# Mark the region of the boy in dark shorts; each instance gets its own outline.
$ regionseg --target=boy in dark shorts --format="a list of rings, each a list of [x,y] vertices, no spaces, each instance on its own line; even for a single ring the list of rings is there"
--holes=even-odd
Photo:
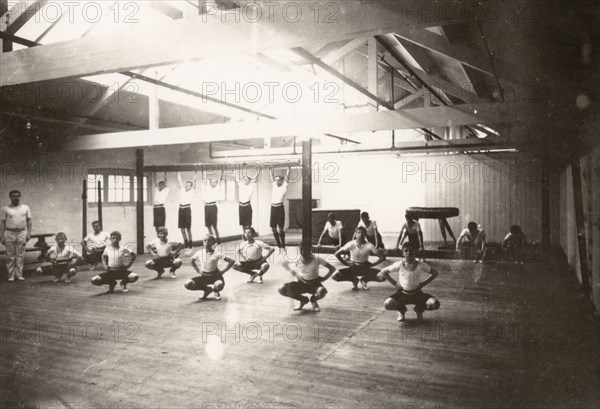
[[[233,269],[250,275],[251,277],[248,283],[252,283],[257,277],[259,285],[263,283],[263,276],[270,267],[270,265],[267,260],[273,253],[275,249],[259,240],[255,240],[256,233],[254,229],[251,227],[246,230],[246,241],[242,243],[238,252],[240,256],[240,261],[233,266]],[[264,257],[263,250],[267,250],[268,254]]]
[[[381,270],[379,276],[388,280],[398,290],[384,301],[384,306],[386,310],[398,310],[398,315],[397,319],[400,323],[405,320],[405,314],[407,310],[406,305],[415,305],[414,310],[417,315],[417,321],[421,322],[423,319],[423,312],[426,310],[435,310],[439,309],[440,305],[439,301],[431,295],[421,291],[421,289],[431,282],[438,276],[438,272],[423,262],[419,262],[415,257],[417,252],[416,246],[409,242],[402,245],[404,260],[395,263]],[[390,273],[394,273],[398,272],[398,281],[391,277]]]
[[[226,272],[234,265],[235,261],[232,259],[224,256],[216,246],[216,241],[215,237],[211,235],[207,235],[204,240],[204,251],[200,250],[192,256],[191,263],[194,269],[201,276],[193,278],[185,283],[185,288],[192,291],[202,290],[204,293],[201,300],[206,300],[211,293],[214,293],[215,299],[220,300],[220,291],[224,289],[225,281],[222,275]],[[219,270],[218,265],[220,261],[226,262],[228,266]]]
[[[183,244],[179,243],[169,242],[167,238],[168,236],[168,230],[164,227],[158,227],[158,238],[154,240],[146,246],[146,248],[153,258],[145,263],[146,268],[157,271],[157,278],[161,278],[162,274],[165,272],[165,268],[170,268],[170,273],[172,278],[176,278],[176,270],[181,267],[183,263],[179,256],[180,251],[183,249]]]
[[[120,246],[121,236],[120,232],[115,231],[110,234],[111,245],[107,246],[102,256],[103,264],[107,272],[94,276],[91,280],[92,284],[98,286],[107,284],[109,287],[107,293],[113,293],[116,285],[116,281],[121,280],[120,285],[124,293],[128,293],[127,284],[136,282],[139,278],[137,274],[128,270],[136,259],[136,253]]]

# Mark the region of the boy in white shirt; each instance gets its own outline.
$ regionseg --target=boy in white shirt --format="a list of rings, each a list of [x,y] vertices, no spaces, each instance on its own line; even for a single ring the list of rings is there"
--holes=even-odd
[[[121,236],[120,232],[115,231],[110,234],[111,244],[106,248],[102,256],[103,264],[105,268],[106,272],[95,276],[91,279],[92,284],[98,286],[107,284],[109,287],[107,293],[113,293],[116,285],[116,281],[121,280],[120,286],[122,287],[122,292],[128,293],[127,284],[136,282],[139,278],[137,274],[128,270],[134,262],[137,255],[124,247],[120,246]]]
[[[333,242],[337,249],[341,248],[344,243],[343,232],[343,227],[342,222],[335,219],[335,213],[328,213],[328,219],[318,241],[317,246],[320,246],[323,238],[326,233],[328,234],[328,238]]]
[[[385,257],[381,252],[376,249],[374,245],[366,240],[366,229],[363,227],[357,227],[355,233],[356,239],[348,243],[336,252],[335,255],[341,263],[349,267],[341,269],[334,274],[332,278],[337,282],[346,281],[351,281],[353,285],[352,291],[357,291],[359,281],[364,290],[368,290],[367,282],[372,281],[384,281],[378,278],[379,269],[371,268],[384,261]],[[378,256],[378,261],[374,263],[369,262],[369,255]],[[343,256],[350,254],[350,262]]]
[[[183,262],[180,258],[178,258],[180,252],[183,248],[183,244],[179,243],[169,242],[167,238],[168,236],[168,230],[164,227],[158,227],[158,238],[149,243],[146,248],[153,258],[145,263],[146,268],[157,271],[157,279],[160,278],[165,271],[165,268],[170,268],[170,273],[172,278],[176,278],[176,274],[175,271],[182,266]]]
[[[486,238],[484,230],[475,222],[469,222],[467,228],[462,231],[457,240],[456,245],[456,251],[460,250],[462,245],[468,253],[468,257],[472,259],[474,264],[478,262],[482,263],[485,256],[485,244]]]
[[[169,189],[166,185],[166,173],[165,171],[163,180],[156,183],[153,198],[153,224],[158,235],[158,228],[161,227],[166,226],[166,218],[165,203],[167,199],[169,193]],[[156,175],[154,179],[156,182]]]
[[[361,219],[357,227],[364,227],[366,230],[366,237],[367,241],[373,244],[378,249],[384,249],[385,247],[383,243],[382,236],[380,235],[376,221],[370,219],[368,212],[362,212],[360,217]]]
[[[102,255],[106,247],[110,242],[109,234],[101,230],[100,221],[93,221],[92,224],[93,232],[87,235],[80,243],[82,247],[83,255],[84,260],[91,265],[90,270],[94,270],[98,263],[102,261]]]
[[[180,173],[178,172],[177,177],[180,188],[180,198],[178,216],[178,227],[181,231],[184,241],[184,247],[189,248],[186,254],[190,255],[193,247],[193,242],[191,230],[192,217],[191,204],[194,194],[194,190],[197,177],[197,172],[195,173],[193,181],[187,181],[184,186]]]
[[[272,184],[271,207],[270,222],[270,226],[279,249],[285,249],[285,231],[284,233],[285,218],[284,197],[286,193],[288,185],[290,169],[289,166],[286,170],[285,177],[278,176],[274,176],[273,168],[271,168],[271,176],[274,181]]]
[[[226,272],[234,265],[235,260],[224,256],[216,246],[216,241],[215,237],[211,235],[207,235],[204,240],[204,251],[200,250],[192,256],[191,263],[194,269],[201,276],[193,278],[185,283],[185,288],[192,291],[202,290],[204,293],[200,300],[205,300],[213,292],[216,300],[221,300],[220,293],[224,289],[225,281],[222,275]],[[221,260],[227,263],[225,268],[219,270],[218,265]]]
[[[293,310],[297,311],[302,310],[304,306],[310,301],[315,312],[319,312],[320,308],[317,301],[325,297],[327,291],[322,284],[325,281],[335,272],[335,268],[320,257],[316,257],[312,254],[310,243],[301,245],[301,259],[291,266],[288,260],[284,261],[283,266],[298,281],[294,281],[286,283],[279,288],[279,294],[299,301],[301,305]],[[322,278],[319,274],[319,269],[321,265],[328,269],[328,273]],[[310,299],[302,294],[311,294]]]
[[[60,232],[55,235],[56,244],[50,248],[46,254],[46,260],[52,262],[52,272],[56,278],[52,282],[59,282],[63,274],[67,274],[66,283],[69,283],[76,274],[77,273],[76,266],[79,260],[83,261],[81,254],[74,249],[71,245],[65,245],[67,238],[65,233]]]
[[[204,184],[204,203],[205,225],[207,227],[209,234],[215,237],[217,244],[220,243],[220,239],[217,226],[218,218],[218,211],[217,202],[220,197],[220,192],[223,179],[223,171],[221,171],[220,176],[218,180],[204,178],[203,182]]]
[[[266,273],[270,266],[267,260],[273,253],[275,249],[259,240],[255,240],[256,231],[251,227],[246,230],[246,241],[242,243],[237,253],[240,255],[240,261],[233,266],[233,269],[250,275],[251,277],[248,283],[253,283],[254,279],[258,278],[258,283],[263,284],[263,275]],[[263,255],[263,250],[267,250],[268,252],[266,256]]]
[[[421,322],[423,319],[423,312],[426,310],[435,310],[439,309],[440,305],[439,301],[431,295],[420,291],[438,276],[438,271],[430,267],[425,263],[417,261],[415,257],[417,250],[416,246],[409,242],[402,245],[404,259],[393,264],[381,270],[379,274],[380,278],[385,278],[398,290],[384,301],[384,306],[386,310],[398,310],[398,315],[397,320],[400,322],[405,320],[405,314],[407,310],[406,305],[415,305],[414,310],[417,315],[417,321]],[[391,277],[390,273],[398,272],[398,281]]]
[[[242,241],[244,238],[244,233],[247,228],[251,227],[252,223],[252,218],[253,210],[251,204],[251,200],[256,184],[249,176],[243,176],[243,182],[238,182],[239,215],[239,223],[242,228],[243,233],[242,236]]]

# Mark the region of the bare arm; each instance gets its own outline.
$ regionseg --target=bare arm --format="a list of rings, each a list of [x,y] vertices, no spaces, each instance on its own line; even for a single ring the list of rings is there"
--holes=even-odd
[[[340,257],[344,254],[349,254],[349,251],[343,248],[338,250],[335,253],[336,258],[343,264],[347,266],[350,266],[350,262],[349,264],[344,258]]]
[[[134,262],[137,256],[138,255],[134,252],[130,252],[130,261],[125,265],[125,269],[129,269]]]
[[[465,234],[464,229],[459,236],[456,242],[456,250],[458,251],[463,238],[465,237]]]
[[[31,237],[32,229],[32,220],[31,218],[27,218],[27,222],[26,220],[27,226],[26,241],[29,241]]]
[[[274,253],[275,249],[273,247],[269,247],[267,255],[263,257],[263,259],[267,259]]]
[[[196,263],[196,258],[192,257],[191,262],[192,267],[193,267],[197,274],[201,275],[201,272],[199,268]]]
[[[234,263],[235,265],[235,260],[232,259],[228,257],[224,257],[223,261],[227,262],[227,266],[219,271],[220,274],[223,274],[233,267]]]
[[[384,254],[383,251],[379,251],[377,250],[371,253],[371,254],[378,257],[378,260],[374,263],[371,264],[371,266],[375,266],[379,264],[384,261],[386,259]]]
[[[184,187],[180,172],[177,173],[177,178],[179,185],[182,190],[184,189]]]
[[[419,290],[426,286],[427,285],[436,278],[439,274],[437,270],[433,268],[431,268],[429,272],[430,276],[424,281],[420,284],[419,284],[418,288]]]
[[[325,226],[318,240],[317,245],[318,246],[319,246],[324,235],[327,230],[327,226]]]
[[[336,269],[330,264],[324,260],[320,259],[319,261],[321,265],[322,265],[328,269],[328,270],[327,274],[323,277],[321,279],[322,282],[325,281],[330,278],[333,273],[334,273]]]
[[[286,172],[284,178],[284,179],[286,183],[289,182],[290,171],[290,167],[289,166],[286,168]]]
[[[383,269],[378,273],[378,276],[382,277],[388,280],[393,286],[397,288],[402,289],[398,284],[396,280],[392,278],[390,274],[392,271],[391,267],[387,267]]]

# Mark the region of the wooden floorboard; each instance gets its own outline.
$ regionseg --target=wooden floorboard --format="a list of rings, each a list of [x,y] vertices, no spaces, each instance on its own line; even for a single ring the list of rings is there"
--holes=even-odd
[[[349,283],[327,282],[328,295],[321,303],[321,313],[291,311],[294,303],[278,294],[277,288],[290,278],[281,267],[282,255],[277,256],[262,285],[245,283],[248,276],[232,271],[228,272],[222,301],[198,301],[199,293],[187,291],[182,284],[195,274],[187,260],[176,279],[153,279],[154,274],[143,270],[144,255],[132,267],[141,276],[128,293],[99,294],[106,289],[92,286],[89,279],[98,272],[80,271],[71,284],[51,283],[51,276],[29,275],[26,282],[0,283],[0,407],[51,408],[92,405],[103,408],[379,408],[518,408],[527,407],[584,408],[597,407],[600,400],[598,324],[581,317],[575,293],[576,283],[563,264],[556,262],[516,265],[505,263],[476,265],[463,261],[430,260],[430,265],[440,270],[440,276],[426,290],[440,299],[442,309],[426,314],[426,323],[418,326],[410,309],[407,323],[396,323],[395,313],[383,310],[383,300],[395,290],[388,283],[373,283],[368,291],[351,292]]]

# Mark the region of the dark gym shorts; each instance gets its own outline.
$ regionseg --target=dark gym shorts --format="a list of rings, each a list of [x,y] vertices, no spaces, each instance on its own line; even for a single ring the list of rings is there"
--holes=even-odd
[[[87,252],[83,251],[83,257],[86,262],[91,264],[101,262],[102,260],[102,254],[104,253],[105,247],[104,247],[97,249],[93,249],[89,252]]]
[[[239,206],[239,225],[242,226],[251,226],[252,224],[252,220],[253,210],[251,205],[250,202],[248,202],[244,204],[240,203]]]
[[[283,204],[277,206],[271,205],[270,222],[270,226],[271,228],[275,228],[280,225],[283,229],[283,227],[285,223],[285,209],[283,205]]]
[[[158,227],[165,226],[166,218],[166,214],[164,206],[160,205],[162,206],[154,206],[153,209],[153,216],[154,222],[153,226]]]
[[[259,270],[264,262],[266,261],[262,258],[258,260],[248,261],[240,261],[240,263],[241,267],[247,270]]]
[[[180,206],[182,205],[180,205],[178,213],[178,226],[180,229],[187,228],[191,228],[191,210],[190,205]]]
[[[205,204],[204,208],[205,214],[205,225],[206,227],[215,226],[217,225],[218,213],[218,208],[215,202],[211,203],[213,204]]]
[[[400,305],[425,305],[428,299],[432,297],[430,294],[422,292],[419,290],[412,292],[405,292],[401,290],[398,291],[388,297],[396,301]]]

